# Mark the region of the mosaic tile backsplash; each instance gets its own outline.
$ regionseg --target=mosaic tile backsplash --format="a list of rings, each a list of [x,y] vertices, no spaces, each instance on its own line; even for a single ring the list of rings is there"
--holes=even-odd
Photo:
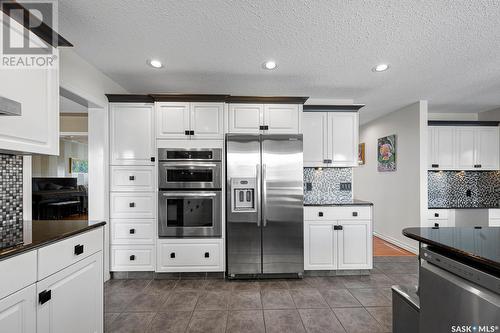
[[[1,220],[0,231],[0,248],[15,245],[22,241],[23,233],[23,177],[22,173],[23,165],[23,160],[22,156],[18,156],[4,155],[0,154],[0,216]]]
[[[329,204],[344,203],[352,201],[353,197],[352,192],[352,184],[349,190],[340,190],[341,183],[352,183],[352,168],[324,168],[320,170],[316,170],[315,168],[304,168],[304,204]],[[311,190],[306,189],[309,182],[312,186]]]
[[[428,202],[429,208],[482,208],[480,207],[490,208],[499,207],[500,197],[500,171],[428,171]]]

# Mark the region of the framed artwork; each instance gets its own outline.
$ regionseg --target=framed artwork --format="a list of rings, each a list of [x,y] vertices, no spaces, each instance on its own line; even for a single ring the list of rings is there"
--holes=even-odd
[[[392,135],[381,138],[378,139],[378,172],[391,172],[396,171],[396,153],[397,155],[396,146],[396,134]]]
[[[88,162],[87,160],[83,160],[71,158],[69,158],[69,173],[88,173]]]
[[[365,163],[365,143],[360,143],[358,147],[358,164],[360,165],[364,165]]]

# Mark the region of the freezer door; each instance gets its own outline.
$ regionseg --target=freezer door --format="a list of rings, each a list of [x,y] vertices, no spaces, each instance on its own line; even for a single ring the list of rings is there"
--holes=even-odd
[[[259,135],[226,135],[226,188],[227,192],[226,199],[226,210],[227,252],[227,273],[230,277],[234,275],[258,274],[262,273],[261,250],[260,203],[260,169],[261,157]],[[253,195],[252,199],[256,206],[247,202],[247,196]]]
[[[262,140],[262,234],[263,274],[286,273],[302,273],[304,269],[303,260],[303,158],[302,135],[263,135]]]

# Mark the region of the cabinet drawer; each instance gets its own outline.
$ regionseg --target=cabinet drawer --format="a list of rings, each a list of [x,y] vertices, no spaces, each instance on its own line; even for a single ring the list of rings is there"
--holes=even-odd
[[[22,254],[0,261],[0,299],[21,289],[37,281],[37,255],[36,250]]]
[[[154,166],[111,166],[111,191],[138,191],[153,192],[155,189],[154,182]]]
[[[153,219],[146,220],[132,219],[134,220],[124,219],[111,220],[111,245],[122,244],[138,244],[153,245],[155,237],[155,227]]]
[[[371,219],[371,207],[365,206],[347,206],[335,207],[324,206],[320,207],[304,207],[304,219],[311,221],[331,220],[335,220],[366,219]]]
[[[172,244],[168,243],[162,243],[158,244],[158,271],[178,272],[185,271],[222,271],[222,240],[217,240],[217,242],[206,242],[202,240],[196,240],[196,243],[176,243]]]
[[[103,250],[103,227],[90,231],[47,246],[43,247],[38,250],[38,280],[40,280],[97,252]]]
[[[111,271],[154,271],[155,255],[154,246],[127,245],[125,246],[112,246],[111,251]]]
[[[449,211],[446,209],[429,209],[428,212],[428,219],[448,219],[449,217]]]
[[[110,207],[110,218],[147,218],[155,219],[155,205],[156,197],[154,193],[111,193],[110,198],[111,202]]]

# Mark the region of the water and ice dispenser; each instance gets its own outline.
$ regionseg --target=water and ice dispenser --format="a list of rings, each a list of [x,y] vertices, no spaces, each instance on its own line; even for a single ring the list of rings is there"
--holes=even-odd
[[[232,212],[256,212],[256,182],[255,178],[231,178],[232,198]]]

